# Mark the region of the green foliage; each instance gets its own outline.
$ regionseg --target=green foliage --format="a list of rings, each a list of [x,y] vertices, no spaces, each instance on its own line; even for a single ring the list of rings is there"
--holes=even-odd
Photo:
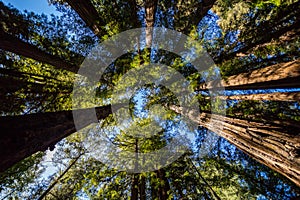
[[[133,175],[113,168],[91,157],[86,146],[92,143],[101,147],[100,133],[106,134],[106,139],[126,152],[121,155],[125,157],[131,152],[149,153],[160,149],[171,142],[175,129],[180,129],[181,120],[180,115],[166,108],[171,105],[179,105],[179,100],[166,86],[152,84],[141,86],[129,100],[131,124],[120,128],[112,115],[97,124],[92,124],[83,130],[70,136],[56,145],[54,156],[51,161],[58,172],[50,176],[43,174],[43,166],[47,163],[40,152],[22,161],[0,175],[0,192],[13,198],[38,198],[51,184],[55,184],[45,199],[130,199],[132,187],[137,187],[140,194],[144,187],[147,199],[212,199],[218,196],[222,199],[255,199],[260,195],[270,198],[290,198],[295,196],[299,189],[277,173],[254,161],[223,140],[218,141],[218,145],[210,154],[203,158],[197,158],[199,149],[208,131],[205,129],[189,130],[196,138],[197,143],[189,145],[189,151],[180,158],[164,168]],[[202,74],[183,58],[170,52],[154,49],[140,49],[139,45],[136,50],[121,56],[108,66],[99,81],[96,88],[81,87],[79,92],[82,99],[96,89],[96,97],[87,102],[81,101],[72,107],[72,89],[76,74],[62,70],[57,70],[53,66],[1,50],[0,82],[8,87],[0,91],[0,111],[2,116],[17,115],[41,112],[53,112],[78,108],[87,108],[96,105],[110,104],[112,95],[115,90],[126,91],[145,78],[132,76],[126,85],[121,78],[132,69],[138,70],[152,63],[161,63],[169,66],[178,71],[188,82],[191,90],[197,89],[200,84],[208,80],[213,80],[221,74],[223,78],[281,62],[285,62],[299,58],[299,34],[296,29],[299,22],[299,1],[261,0],[252,1],[230,0],[218,0],[210,14],[199,24],[191,24],[196,21],[196,8],[203,6],[203,1],[159,1],[156,25],[183,31],[189,34],[191,41],[187,41],[186,46],[192,48],[194,53],[201,55],[206,49],[215,60],[221,71],[212,66]],[[144,16],[143,1],[136,1],[137,13],[131,13],[131,2],[122,0],[112,1],[92,1],[101,19],[100,30],[104,33],[97,39],[75,12],[61,0],[50,1],[63,13],[61,17],[53,16],[37,15],[31,12],[22,13],[0,2],[1,30],[28,43],[49,54],[60,58],[68,63],[79,66],[91,48],[99,42],[130,28],[143,26]],[[228,101],[227,112],[230,117],[266,122],[277,120],[284,120],[296,123],[300,120],[299,103],[267,101]],[[193,104],[199,103],[200,111],[210,112],[213,108],[218,113],[223,109],[221,99],[216,99],[213,106],[208,91],[194,92]],[[150,127],[154,122],[164,126],[158,132]],[[154,67],[151,75],[158,79],[163,78]],[[73,168],[67,168],[74,159],[80,155]],[[83,76],[77,84],[84,86],[86,80]],[[114,153],[101,149],[113,158]],[[58,180],[59,176],[67,169],[65,175]],[[138,186],[132,182],[136,176]],[[138,19],[134,19],[134,14],[138,14]],[[187,138],[180,142],[189,142]],[[151,111],[156,117],[152,118]]]

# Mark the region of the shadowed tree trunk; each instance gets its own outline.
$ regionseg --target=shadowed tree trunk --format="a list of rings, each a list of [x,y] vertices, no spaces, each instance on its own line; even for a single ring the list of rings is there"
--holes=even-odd
[[[140,200],[146,200],[146,179],[144,175],[141,175],[140,183],[139,186],[140,196]]]
[[[49,64],[57,68],[57,69],[61,69],[76,73],[77,73],[79,67],[75,65],[70,64],[66,62],[62,59],[56,56],[54,56],[41,50],[36,47],[21,40],[11,35],[6,33],[1,29],[0,30],[0,35],[1,39],[0,44],[0,48],[7,51],[30,58],[31,58],[37,61]]]
[[[207,15],[207,13],[213,6],[216,1],[217,0],[208,0],[196,1],[198,0],[187,1],[179,0],[181,1],[168,2],[169,5],[163,5],[162,8],[169,7],[173,5],[174,13],[173,17],[174,19],[174,28],[178,31],[183,33],[187,35],[189,35],[191,30],[198,25],[203,18],[203,17]],[[169,11],[165,10],[163,11],[167,12]]]
[[[141,27],[141,24],[138,19],[138,9],[137,5],[136,0],[129,0],[128,3],[129,3],[132,10],[130,14],[131,14],[131,16],[133,23],[133,28],[137,28]]]
[[[203,1],[199,1],[198,5],[194,8],[197,9],[188,16],[190,16],[186,27],[182,30],[181,31],[186,34],[188,35],[190,31],[191,31],[193,26],[195,26],[197,27],[200,22],[207,13],[213,6],[216,1],[217,0],[201,0]],[[176,21],[175,22],[176,24]]]
[[[156,171],[157,177],[159,178],[160,182],[158,189],[159,198],[160,200],[164,200],[168,199],[168,192],[170,189],[169,181],[166,176],[166,173],[164,169],[160,169]]]
[[[86,24],[94,33],[96,35],[101,39],[100,37],[104,35],[106,34],[104,32],[103,34],[103,29],[101,29],[101,25],[102,26],[105,24],[101,19],[97,11],[94,6],[90,0],[66,0],[66,1],[78,14],[81,18]]]
[[[138,173],[137,175],[134,171],[132,176],[132,180],[131,184],[132,182],[131,189],[131,200],[138,200],[138,188],[139,190],[138,183],[139,185],[138,177]],[[139,169],[138,168],[138,139],[135,139],[135,157],[136,155],[135,170]]]
[[[276,93],[262,94],[255,94],[241,95],[223,96],[219,96],[216,98],[219,98],[223,100],[260,100],[279,101],[300,101],[300,92],[274,92]]]
[[[300,60],[296,60],[294,61],[285,63],[281,63],[260,69],[255,70],[251,72],[238,74],[239,75],[234,75],[229,77],[225,80],[217,80],[206,83],[201,84],[198,88],[198,90],[217,89],[223,87],[228,90],[238,90],[257,89],[261,89],[284,88],[293,88],[300,87]]]
[[[213,115],[206,113],[202,113],[198,116],[195,116],[195,111],[182,108],[175,106],[170,106],[170,109],[189,118],[189,119],[210,130],[215,132],[233,144],[238,148],[258,161],[283,175],[292,181],[297,185],[300,186],[300,136],[299,127],[296,125],[283,126],[272,123],[264,123],[233,118],[217,115]]]
[[[156,185],[157,174],[155,172],[155,174],[151,176],[150,180],[151,194],[151,199],[157,199],[158,197],[158,189]]]
[[[0,125],[1,129],[0,142],[0,150],[1,154],[0,159],[0,172],[5,170],[17,162],[39,151],[45,151],[48,147],[53,148],[57,142],[75,132],[80,129],[85,127],[92,123],[96,123],[99,122],[92,117],[94,116],[88,116],[84,113],[90,110],[94,110],[95,109],[98,120],[106,118],[111,112],[111,106],[111,105],[94,108],[75,110],[74,112],[78,117],[82,116],[81,124],[77,124],[76,128],[74,123],[72,111],[63,111],[44,113],[40,113],[17,116],[4,116],[0,117]]]

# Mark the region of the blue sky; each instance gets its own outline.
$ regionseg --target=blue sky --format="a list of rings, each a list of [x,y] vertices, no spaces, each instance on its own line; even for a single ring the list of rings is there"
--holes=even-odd
[[[57,11],[56,10],[54,6],[50,6],[47,0],[1,0],[4,4],[8,5],[8,2],[16,8],[22,11],[26,10],[31,11],[37,14],[41,14],[43,13],[48,15],[52,14],[56,15],[60,15],[61,14]]]

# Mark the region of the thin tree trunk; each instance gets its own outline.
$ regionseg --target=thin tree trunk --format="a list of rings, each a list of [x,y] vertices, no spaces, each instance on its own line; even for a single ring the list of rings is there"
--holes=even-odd
[[[146,200],[146,180],[145,176],[141,175],[141,177],[139,186],[140,196],[140,200]]]
[[[132,176],[131,194],[131,200],[138,200],[138,174],[135,174],[135,172],[133,172],[134,174]],[[136,152],[135,157],[136,155],[135,167],[134,167],[136,171],[138,168],[138,139],[136,139],[135,142],[135,154]]]
[[[188,159],[191,164],[192,164],[192,168],[196,171],[201,180],[203,181],[205,185],[209,190],[211,194],[214,198],[214,199],[221,200],[221,199],[212,188],[201,174],[197,168],[194,164],[192,160],[189,158]]]
[[[71,163],[64,171],[60,176],[59,174],[59,178],[58,176],[53,183],[46,189],[38,199],[38,200],[42,200],[43,198],[47,196],[47,195],[52,189],[62,178],[75,164],[78,160],[83,154],[80,154],[79,156],[74,159]]]
[[[153,29],[155,21],[155,16],[157,8],[158,0],[145,0],[145,4],[146,18],[146,44],[147,48],[150,48],[152,43],[153,35]]]
[[[300,101],[300,92],[275,92],[277,93],[259,94],[240,95],[224,96],[218,96],[217,98],[224,100],[259,100],[278,101]]]
[[[0,44],[0,48],[4,50],[12,52],[16,54],[31,58],[37,61],[49,64],[57,68],[57,69],[61,69],[76,73],[77,73],[79,67],[75,65],[70,64],[64,61],[63,59],[45,52],[32,45],[21,40],[11,35],[6,33],[1,29],[0,30],[0,35],[1,39]]]
[[[159,195],[159,199],[162,200],[167,200],[169,195],[168,194],[169,189],[170,191],[170,187],[169,182],[166,176],[165,170],[164,169],[160,169],[156,171],[157,175],[157,176],[160,180],[159,188],[158,189]]]
[[[150,176],[150,180],[151,194],[151,199],[154,200],[158,198],[158,196],[159,192],[156,184],[157,174],[158,173],[154,172],[155,174]]]
[[[97,120],[106,118],[111,112],[111,105],[104,106],[95,108],[83,109],[73,111],[77,116],[82,117],[79,124],[75,127],[72,110],[68,111],[63,111],[44,113],[40,113],[17,116],[4,116],[0,117],[0,125],[1,129],[0,140],[0,172],[4,171],[17,162],[39,151],[45,151],[48,147],[52,147],[62,139],[82,128],[83,128],[92,123],[96,123],[99,122],[92,117],[94,116],[86,116],[86,112],[96,109]]]
[[[63,83],[65,81],[57,79],[53,77],[33,73],[25,72],[18,71],[14,69],[0,68],[0,74],[12,77],[20,78],[24,78],[25,79],[30,77],[30,79],[34,79],[35,81],[42,82],[46,82],[51,80],[51,82],[59,83]],[[4,65],[9,67],[13,67],[12,65],[8,65],[5,63],[3,63]]]
[[[241,150],[261,163],[267,166],[285,176],[299,186],[300,186],[300,134],[298,126],[282,126],[272,123],[264,123],[253,121],[244,120],[205,113],[201,113],[199,116],[195,116],[194,111],[174,106],[170,106],[170,109],[178,113],[186,116],[191,120],[208,129],[215,132],[233,144]]]
[[[225,80],[217,80],[206,83],[201,84],[198,88],[198,90],[217,89],[223,87],[228,90],[238,90],[257,89],[261,89],[284,88],[293,88],[300,87],[300,60],[296,60],[294,61],[285,63],[281,63],[260,69],[258,69],[248,73],[242,73],[238,75],[234,75],[229,77]]]
[[[219,56],[215,62],[218,63],[218,64],[231,59],[235,56],[240,53],[245,54],[250,50],[257,47],[270,42],[274,39],[277,39],[284,35],[288,32],[296,32],[300,27],[300,18],[298,13],[297,12],[300,8],[300,2],[298,1],[288,6],[276,16],[277,19],[273,19],[275,23],[271,24],[274,26],[269,26],[269,24],[266,24],[265,28],[262,23],[259,27],[263,30],[256,32],[260,35],[253,35],[253,37],[244,42],[246,45],[236,51],[230,53],[226,52],[225,52]],[[290,24],[290,21],[293,21],[293,24],[288,26],[284,27],[284,24]],[[271,22],[266,21],[265,23],[270,23]],[[274,27],[276,28],[276,31],[274,31]],[[254,39],[257,42],[253,42]]]

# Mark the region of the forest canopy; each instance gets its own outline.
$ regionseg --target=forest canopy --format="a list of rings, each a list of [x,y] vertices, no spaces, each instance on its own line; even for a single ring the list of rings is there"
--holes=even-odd
[[[19,10],[12,5],[0,2],[0,83],[0,199],[151,199],[155,200],[180,199],[300,199],[300,131],[300,0],[260,0],[249,1],[235,0],[189,0],[185,1],[149,0],[48,0],[49,5],[54,6],[60,15],[49,15]]]

